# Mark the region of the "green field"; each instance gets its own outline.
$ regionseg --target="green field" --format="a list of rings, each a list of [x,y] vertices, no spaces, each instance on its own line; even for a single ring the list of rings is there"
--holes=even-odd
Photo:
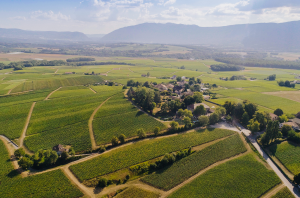
[[[50,99],[59,98],[68,97],[72,97],[84,95],[94,94],[88,87],[84,86],[74,86],[70,87],[64,87],[60,89],[51,95]]]
[[[250,154],[245,156],[232,160],[216,167],[208,171],[180,189],[171,195],[170,198],[187,198],[185,197],[194,198],[209,198],[226,197],[239,198],[241,197],[246,198],[259,197],[275,186],[281,182],[280,180],[273,171],[269,170],[263,165],[255,159],[253,155]]]
[[[141,179],[142,181],[153,186],[163,190],[167,191],[173,188],[186,180],[200,171],[211,165],[215,163],[247,151],[243,143],[238,134],[230,137],[226,139],[197,152],[174,163],[171,167],[156,174],[152,174]]]
[[[273,196],[270,198],[295,198],[294,196],[287,187],[285,187]]]
[[[35,175],[1,184],[0,197],[11,198],[17,198],[15,197],[22,198],[77,198],[83,196],[82,192],[76,188],[76,186],[71,183],[61,170],[57,170],[49,172],[43,174]]]
[[[146,161],[150,160],[171,152],[182,150],[191,146],[196,146],[202,144],[224,137],[234,134],[235,132],[227,130],[219,129],[209,129],[190,133],[177,135],[172,137],[169,137],[147,141],[138,142],[102,155],[96,158],[75,165],[69,166],[72,171],[81,181],[91,179],[103,175],[114,172],[121,169]],[[99,166],[99,164],[105,164],[105,166]]]
[[[134,187],[131,187],[127,189],[121,193],[116,196],[116,198],[157,198],[161,197],[159,195],[152,192],[148,191],[138,188]]]
[[[280,161],[289,171],[295,175],[299,173],[300,173],[300,147],[288,142],[284,142],[282,143],[273,145],[269,147],[269,149],[273,156],[276,156]]]

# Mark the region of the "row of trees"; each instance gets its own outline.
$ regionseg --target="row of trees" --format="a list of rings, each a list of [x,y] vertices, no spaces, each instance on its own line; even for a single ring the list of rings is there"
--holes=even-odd
[[[286,81],[281,80],[277,82],[279,86],[283,86],[288,87],[295,88],[295,84],[290,82],[291,81],[286,80]]]
[[[52,166],[56,164],[59,157],[56,151],[50,150],[41,150],[37,151],[34,155],[30,156],[31,155],[25,154],[24,148],[19,148],[21,149],[16,150],[14,154],[19,161],[18,162],[19,166],[24,170],[26,170],[31,167],[38,169],[46,168]],[[75,155],[75,151],[72,147],[71,149],[70,147],[69,152],[64,151],[61,155],[60,160],[64,161],[68,159],[70,155],[73,156]]]
[[[240,71],[245,69],[244,67],[233,65],[223,64],[219,64],[217,65],[211,65],[211,70],[216,71]]]

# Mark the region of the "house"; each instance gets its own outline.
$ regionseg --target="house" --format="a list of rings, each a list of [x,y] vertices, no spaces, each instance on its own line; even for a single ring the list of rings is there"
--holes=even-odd
[[[207,114],[210,110],[210,107],[207,105],[203,103],[197,103],[187,106],[187,109],[193,112],[198,106],[203,105],[207,112]]]
[[[159,85],[156,85],[153,87],[159,89],[159,91],[164,91],[168,90],[168,87],[166,85],[162,84],[157,84]]]
[[[208,95],[203,95],[204,100],[209,100],[210,98],[210,96]]]
[[[184,80],[187,80],[190,79],[184,76],[182,76],[181,78],[184,82]]]
[[[299,80],[295,80],[294,83],[295,84],[300,84],[300,81]]]
[[[64,148],[63,145],[59,144],[53,147],[53,151],[56,151],[58,155],[60,155],[65,151],[66,151],[68,150]]]
[[[143,77],[147,77],[147,75],[145,74],[140,75]]]
[[[272,113],[269,113],[270,116],[272,121],[274,121],[278,120],[278,116]]]
[[[201,91],[205,91],[210,89],[209,88],[201,88]]]
[[[292,119],[291,121],[295,123],[300,127],[300,119],[296,118]]]
[[[174,75],[170,78],[173,80],[175,80],[177,77],[177,75]]]
[[[65,72],[65,74],[73,74],[73,72]]]
[[[280,130],[284,125],[288,125],[292,127],[294,129],[292,130],[299,131],[300,129],[300,127],[298,126],[299,125],[294,122],[286,122],[284,123],[280,123],[279,126]]]
[[[172,84],[168,84],[165,86],[169,89],[173,89],[174,87],[174,85]]]

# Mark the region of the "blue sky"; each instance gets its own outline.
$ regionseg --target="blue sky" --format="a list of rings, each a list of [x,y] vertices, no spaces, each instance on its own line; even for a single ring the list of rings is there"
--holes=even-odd
[[[300,0],[50,0],[2,0],[0,3],[0,28],[18,28],[27,30],[56,31],[79,31],[88,34],[105,34],[122,27],[148,22],[163,23],[193,24],[204,27],[221,26],[239,24],[273,22],[277,23],[291,21],[300,20]]]

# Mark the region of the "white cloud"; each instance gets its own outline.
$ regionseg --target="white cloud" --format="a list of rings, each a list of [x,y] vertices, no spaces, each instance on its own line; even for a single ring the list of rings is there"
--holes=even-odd
[[[61,20],[69,20],[71,19],[70,16],[63,15],[62,13],[58,12],[59,13],[55,13],[52,11],[45,12],[38,10],[40,11],[35,11],[31,13],[30,18],[34,19],[47,20],[52,20],[56,21]]]
[[[20,20],[18,21],[26,20],[26,17],[22,16],[16,16],[14,17],[10,17],[10,19],[15,20]]]

